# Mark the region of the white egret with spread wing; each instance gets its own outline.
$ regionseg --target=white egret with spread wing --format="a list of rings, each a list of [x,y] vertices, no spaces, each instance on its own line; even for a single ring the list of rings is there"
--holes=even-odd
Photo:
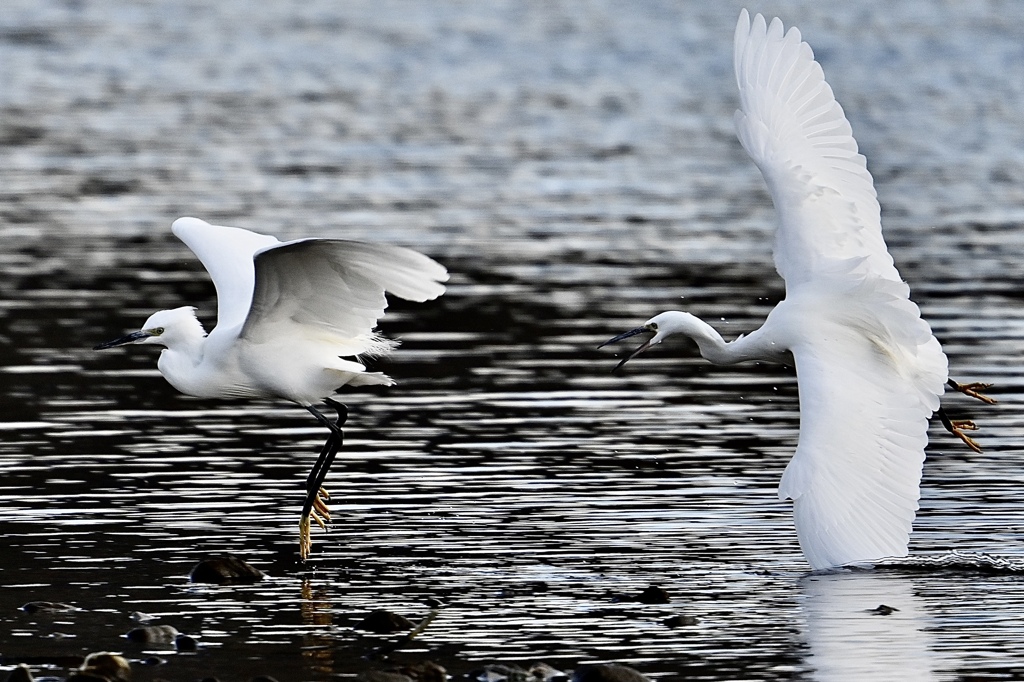
[[[653,317],[643,326],[615,337],[601,346],[648,331],[654,336],[621,361],[619,366],[676,333],[694,339],[702,356],[719,365],[758,359],[795,365],[800,399],[800,434],[797,448],[781,479],[779,497],[793,499],[795,523],[801,548],[812,567],[819,569],[907,554],[909,536],[917,508],[929,417],[937,411],[945,426],[975,450],[979,446],[963,432],[976,428],[972,422],[948,420],[938,402],[947,386],[987,402],[995,402],[979,393],[987,384],[960,385],[948,378],[946,356],[909,295],[909,287],[900,277],[882,237],[879,206],[871,178],[847,120],[811,51],[795,27],[786,32],[777,17],[769,25],[760,14],[751,22],[745,9],[740,15],[734,38],[734,67],[741,100],[734,122],[741,144],[762,173],[778,215],[773,257],[787,293],[758,330],[727,343],[712,326],[686,312],[668,311]]]
[[[440,297],[448,276],[445,268],[425,255],[398,246],[334,239],[301,239],[287,242],[239,228],[212,225],[197,218],[176,219],[171,230],[195,253],[210,274],[218,295],[218,322],[207,336],[192,306],[160,311],[150,316],[139,331],[97,346],[97,350],[133,343],[162,345],[158,368],[169,383],[184,394],[205,398],[285,399],[304,407],[332,432],[307,480],[307,493],[300,521],[300,554],[305,560],[311,548],[310,517],[322,527],[329,516],[322,484],[342,440],[341,426],[348,415],[344,406],[331,398],[342,386],[392,385],[394,380],[381,372],[369,372],[358,358],[386,355],[395,345],[373,330],[387,307],[386,292],[417,303]],[[339,413],[334,423],[314,406],[323,399]]]

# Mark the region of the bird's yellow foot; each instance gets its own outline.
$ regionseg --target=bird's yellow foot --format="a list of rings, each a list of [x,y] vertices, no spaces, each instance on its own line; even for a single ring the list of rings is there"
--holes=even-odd
[[[983,449],[971,438],[963,431],[975,431],[979,428],[972,420],[949,420],[949,423],[946,425],[948,430],[962,440],[969,447],[977,453],[981,453]]]
[[[299,538],[299,543],[300,557],[303,561],[307,559],[311,550],[312,543],[311,534],[310,520],[309,516],[304,516],[300,519]]]
[[[329,510],[324,499],[319,495],[314,499],[313,508],[311,511],[311,516],[323,530],[327,531],[326,524],[330,522],[331,518]]]
[[[959,383],[949,378],[947,383],[952,388],[970,397],[972,397],[988,404],[996,404],[998,401],[979,392],[985,390],[993,385],[989,383],[975,382],[964,384]]]
[[[321,487],[313,501],[313,507],[308,515],[300,518],[300,535],[299,539],[300,551],[300,557],[303,561],[308,558],[312,546],[311,531],[311,519],[317,523],[323,530],[327,530],[326,524],[331,522],[330,512],[326,503],[330,498],[329,493]]]

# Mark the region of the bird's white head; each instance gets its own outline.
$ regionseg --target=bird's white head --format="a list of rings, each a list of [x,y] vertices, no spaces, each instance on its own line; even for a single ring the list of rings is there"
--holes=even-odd
[[[614,337],[601,344],[598,348],[644,333],[653,333],[652,337],[618,363],[615,369],[621,368],[625,363],[659,343],[669,336],[680,333],[693,337],[696,330],[705,324],[689,313],[677,311],[666,311],[653,317],[641,326]]]
[[[195,339],[198,335],[200,339],[204,334],[201,324],[195,316],[195,307],[185,306],[173,309],[158,311],[150,316],[140,330],[114,340],[97,345],[93,350],[101,350],[128,344],[156,344],[168,347],[172,347]]]

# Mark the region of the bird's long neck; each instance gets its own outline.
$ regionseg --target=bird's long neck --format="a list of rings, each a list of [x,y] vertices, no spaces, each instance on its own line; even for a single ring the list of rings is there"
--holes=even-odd
[[[746,358],[735,357],[734,350],[713,327],[698,318],[693,317],[693,325],[688,334],[696,343],[702,356],[709,361],[716,364],[729,364],[741,361]]]
[[[757,342],[756,333],[746,336],[741,336],[731,342],[726,342],[720,334],[710,325],[694,315],[684,312],[672,311],[663,315],[669,316],[667,327],[662,323],[666,336],[675,333],[682,333],[693,339],[703,357],[714,364],[731,364],[754,359],[766,359],[764,351]]]

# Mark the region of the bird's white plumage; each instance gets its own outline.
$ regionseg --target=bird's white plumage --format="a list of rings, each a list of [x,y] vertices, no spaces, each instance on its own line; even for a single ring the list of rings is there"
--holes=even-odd
[[[367,371],[362,363],[349,357],[383,354],[393,346],[373,331],[387,305],[386,292],[408,300],[423,302],[441,295],[448,276],[444,267],[422,254],[401,247],[333,239],[307,239],[285,242],[240,228],[212,225],[196,218],[180,218],[171,229],[200,258],[214,282],[218,295],[218,324],[207,337],[190,306],[153,314],[142,329],[154,332],[125,337],[124,342],[156,343],[165,346],[158,363],[161,373],[177,390],[199,397],[249,397],[282,398],[307,406],[346,385],[392,384],[385,374]]]
[[[779,216],[774,254],[778,272],[785,278],[787,295],[763,328],[794,355],[800,396],[800,443],[780,485],[780,497],[793,499],[795,520],[802,549],[815,569],[905,554],[918,500],[928,420],[937,406],[947,378],[947,361],[892,262],[881,233],[880,211],[872,181],[849,124],[811,51],[795,27],[786,32],[777,17],[768,26],[760,14],[751,23],[745,10],[740,15],[734,40],[734,59],[741,106],[735,118],[739,140],[763,174]]]
[[[738,139],[762,173],[776,209],[778,220],[774,252],[777,269],[786,282],[786,298],[772,311],[760,329],[727,343],[710,325],[685,312],[669,311],[651,318],[644,327],[656,335],[630,358],[677,332],[695,339],[703,356],[716,364],[756,359],[780,362],[788,350],[796,364],[800,401],[799,445],[783,476],[779,496],[793,499],[796,528],[805,557],[817,569],[906,554],[912,522],[916,513],[928,422],[945,388],[948,361],[893,264],[881,233],[880,212],[872,180],[845,116],[812,53],[795,28],[785,31],[779,18],[768,24],[760,14],[751,21],[745,9],[740,15],[734,38],[735,71],[741,102],[735,117]],[[640,332],[642,328],[614,337],[613,342]]]

